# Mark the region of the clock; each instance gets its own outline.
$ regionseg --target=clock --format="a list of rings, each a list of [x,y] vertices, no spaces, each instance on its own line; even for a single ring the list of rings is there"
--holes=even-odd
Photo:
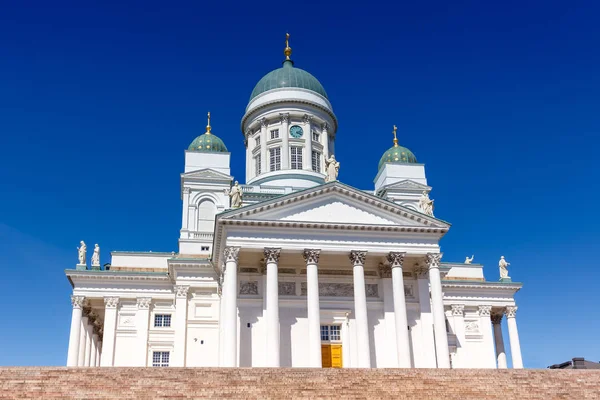
[[[290,135],[294,138],[298,138],[302,137],[303,133],[303,128],[297,125],[294,125],[290,127]]]

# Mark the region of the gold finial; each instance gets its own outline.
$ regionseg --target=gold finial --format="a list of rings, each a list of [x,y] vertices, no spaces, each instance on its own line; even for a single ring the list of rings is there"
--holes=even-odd
[[[289,48],[289,37],[290,37],[289,33],[286,33],[286,43],[285,41],[286,46],[284,50],[284,55],[286,56],[286,60],[290,60],[290,55],[292,54],[292,50],[290,46]]]
[[[210,117],[210,112],[208,112],[208,122],[206,128],[206,134],[211,134]]]
[[[394,140],[393,138],[394,146],[394,147],[398,147],[398,142],[396,134],[397,132],[397,128],[395,124],[393,127]]]

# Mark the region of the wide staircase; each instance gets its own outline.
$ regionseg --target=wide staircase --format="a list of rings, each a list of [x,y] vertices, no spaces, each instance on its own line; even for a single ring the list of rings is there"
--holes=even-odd
[[[600,399],[600,371],[584,370],[451,370],[427,369],[339,369],[193,368],[41,368],[37,367],[19,368],[0,368],[0,399],[189,399],[204,398],[259,399],[282,398],[286,399],[307,398],[334,399],[428,399],[460,400],[507,399]]]

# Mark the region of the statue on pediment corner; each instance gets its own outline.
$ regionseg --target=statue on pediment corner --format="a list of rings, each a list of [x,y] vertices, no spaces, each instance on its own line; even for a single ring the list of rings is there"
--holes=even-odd
[[[80,241],[80,245],[81,246],[77,247],[78,251],[78,264],[81,265],[87,265],[86,262],[87,247],[84,241]]]
[[[98,244],[95,244],[93,254],[91,260],[91,266],[94,267],[98,267],[99,270],[100,264],[100,248]]]
[[[435,216],[433,215],[434,205],[434,200],[430,199],[428,194],[427,191],[423,191],[421,198],[419,200],[419,206],[422,212],[427,215],[431,216]]]
[[[473,254],[471,258],[470,258],[467,256],[465,260],[464,264],[472,264],[473,258],[474,260],[474,256]]]
[[[508,275],[508,271],[507,267],[511,264],[506,261],[504,256],[501,256],[499,263],[500,278],[501,280],[506,279],[510,279],[510,276]]]
[[[337,180],[339,172],[340,164],[340,163],[336,161],[335,157],[332,153],[329,158],[325,160],[326,169],[326,173],[325,182],[332,182]]]
[[[226,188],[225,192],[230,198],[231,199],[230,204],[231,204],[231,208],[240,208],[242,205],[242,200],[243,194],[240,186],[239,185],[238,181],[235,181],[234,185],[228,191]]]

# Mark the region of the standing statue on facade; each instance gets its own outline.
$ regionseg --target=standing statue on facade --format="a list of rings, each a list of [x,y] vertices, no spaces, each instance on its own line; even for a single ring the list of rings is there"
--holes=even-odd
[[[467,256],[464,263],[467,264],[471,264],[474,258],[474,256],[473,254],[471,258],[470,258]]]
[[[240,208],[242,205],[242,191],[237,180],[230,190],[226,191],[231,200],[231,208]]]
[[[421,197],[419,200],[419,206],[422,212],[427,215],[432,216],[433,216],[434,204],[434,200],[430,199],[428,193],[424,190]]]
[[[339,171],[340,163],[336,161],[335,157],[332,153],[329,158],[325,160],[326,169],[326,173],[325,182],[332,182],[337,180],[338,175]]]
[[[86,263],[86,259],[87,247],[84,241],[80,241],[80,247],[76,248],[78,249],[78,257],[79,261],[78,264],[83,265],[87,265]]]
[[[94,267],[100,267],[100,249],[98,244],[95,244],[93,254],[91,258],[91,266]]]
[[[501,258],[499,262],[500,278],[501,280],[504,279],[510,279],[510,277],[508,275],[508,271],[507,267],[511,264],[505,260],[504,256],[501,256]]]

